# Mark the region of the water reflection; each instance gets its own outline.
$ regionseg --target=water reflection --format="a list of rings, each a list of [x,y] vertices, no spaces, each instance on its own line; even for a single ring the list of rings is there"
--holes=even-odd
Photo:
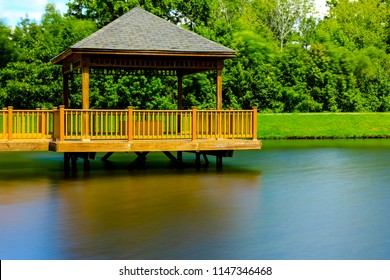
[[[304,147],[301,142],[265,142],[263,152],[240,152],[235,154],[234,158],[225,160],[224,168],[220,173],[213,168],[196,170],[192,167],[181,169],[171,168],[163,156],[153,155],[146,169],[129,171],[125,168],[131,160],[127,154],[116,154],[111,165],[105,166],[98,161],[93,163],[90,173],[79,172],[70,176],[65,176],[61,169],[61,156],[50,153],[0,153],[0,258],[7,259],[234,259],[390,259],[390,216],[390,146],[381,140],[364,142],[337,141],[332,144],[311,141]]]

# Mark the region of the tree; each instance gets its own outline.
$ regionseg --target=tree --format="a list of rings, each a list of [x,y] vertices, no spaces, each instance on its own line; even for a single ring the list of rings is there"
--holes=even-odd
[[[209,1],[201,0],[118,0],[73,0],[67,4],[68,6],[68,11],[67,15],[79,19],[86,19],[95,21],[100,28],[106,25],[130,10],[133,8],[138,6],[158,16],[168,20],[176,24],[184,24],[193,29],[195,25],[207,24],[207,22],[210,16],[210,8]]]
[[[267,21],[270,28],[273,32],[275,36],[278,40],[280,44],[280,50],[283,51],[284,46],[288,38],[291,34],[299,29],[299,25],[303,22],[309,12],[311,12],[313,8],[313,4],[312,0],[276,0],[274,8],[271,12],[269,16]]]
[[[5,67],[8,62],[12,60],[15,54],[14,51],[13,44],[11,38],[11,29],[3,24],[3,23],[0,19],[0,68]]]
[[[388,47],[387,43],[390,25],[390,9],[383,0],[362,0],[356,1],[340,0],[336,2],[327,2],[330,7],[329,14],[325,20],[321,23],[319,27],[321,31],[331,37],[334,43],[342,46],[346,46],[351,49],[357,48],[360,49],[370,46],[374,46],[384,50]]]
[[[16,108],[24,109],[33,109],[39,107],[50,107],[61,104],[62,88],[62,79],[61,68],[51,64],[50,59],[67,49],[71,45],[89,35],[97,29],[95,25],[92,21],[78,20],[68,18],[64,18],[55,8],[54,4],[48,4],[41,23],[34,22],[27,18],[21,20],[10,35],[10,40],[14,49],[14,55],[0,71],[0,103],[4,106],[12,105]]]

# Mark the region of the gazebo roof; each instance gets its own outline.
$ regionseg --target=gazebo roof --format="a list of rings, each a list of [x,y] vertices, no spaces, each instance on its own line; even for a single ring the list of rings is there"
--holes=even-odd
[[[193,57],[195,56],[206,57],[213,57],[223,59],[236,56],[236,52],[233,50],[216,43],[188,30],[181,28],[140,8],[136,7],[91,35],[72,46],[66,51],[53,58],[52,62],[56,64],[62,64],[62,61],[73,54],[110,54],[133,55],[148,55]]]

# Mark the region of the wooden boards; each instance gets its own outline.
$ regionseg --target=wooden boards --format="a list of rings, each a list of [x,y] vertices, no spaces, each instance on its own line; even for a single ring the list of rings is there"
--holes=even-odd
[[[102,141],[97,140],[87,141],[61,141],[51,142],[49,146],[49,151],[60,152],[137,152],[170,151],[207,151],[230,150],[260,150],[262,145],[261,140],[228,140],[224,139],[218,140],[213,140],[203,139],[201,140],[142,140],[126,141],[122,140]]]
[[[49,150],[49,146],[50,140],[43,140],[39,139],[41,140],[24,140],[0,141],[0,151],[47,151]]]

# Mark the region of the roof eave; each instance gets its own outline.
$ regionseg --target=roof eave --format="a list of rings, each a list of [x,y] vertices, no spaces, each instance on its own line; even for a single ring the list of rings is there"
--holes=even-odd
[[[55,57],[50,60],[52,64],[62,64],[62,61],[66,58],[72,54],[72,49],[67,49],[67,50],[61,53]]]
[[[72,48],[63,52],[50,60],[54,64],[62,64],[62,61],[68,57],[75,54],[80,55],[112,55],[135,56],[161,56],[184,57],[203,57],[221,59],[233,58],[238,54],[234,51],[228,52],[186,52],[170,50],[169,51],[165,50],[111,50],[103,49],[105,50],[97,49],[76,49]]]

